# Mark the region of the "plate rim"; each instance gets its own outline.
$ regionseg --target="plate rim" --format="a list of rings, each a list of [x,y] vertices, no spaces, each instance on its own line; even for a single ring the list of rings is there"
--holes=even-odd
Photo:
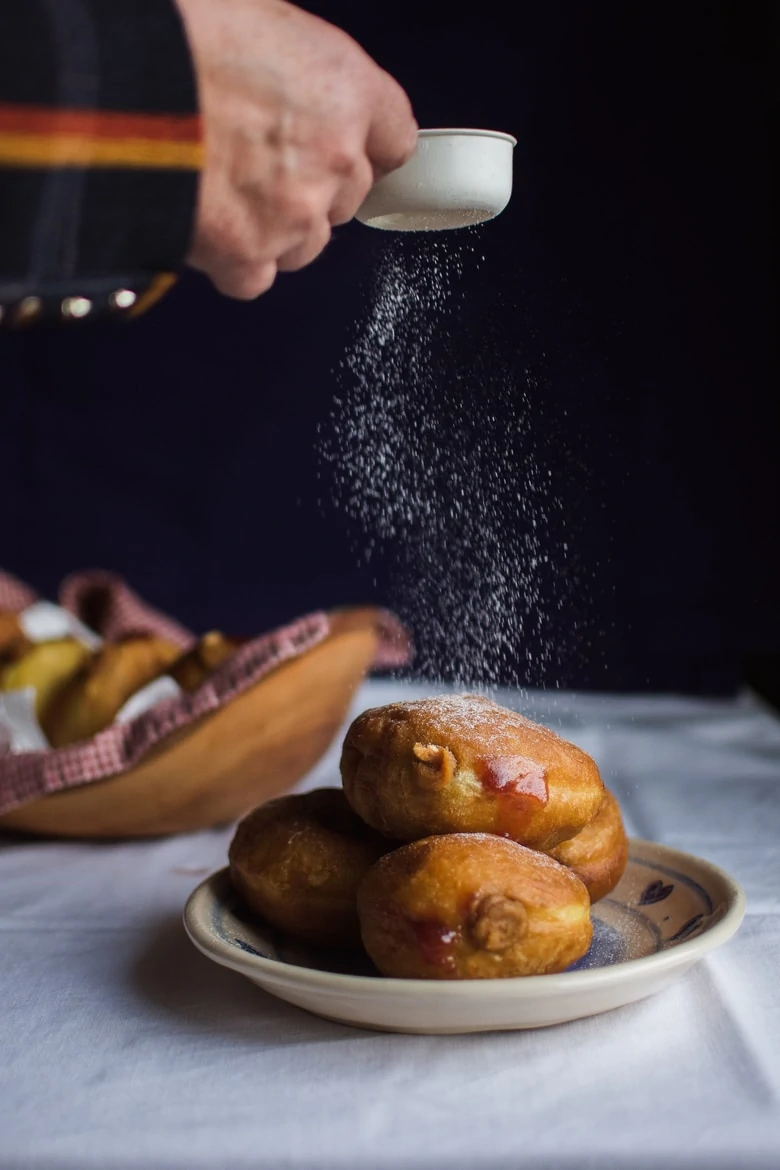
[[[213,935],[201,923],[198,911],[206,899],[216,897],[213,887],[218,881],[224,881],[229,871],[227,866],[217,869],[200,882],[188,897],[182,915],[184,928],[192,944],[207,957],[244,975],[253,971],[271,982],[292,984],[323,992],[366,993],[372,990],[384,994],[411,994],[439,998],[481,998],[509,993],[515,998],[535,998],[541,994],[552,997],[586,991],[597,984],[603,986],[642,974],[658,974],[696,960],[729,940],[740,927],[746,913],[746,897],[740,884],[722,868],[706,859],[668,845],[631,837],[628,849],[660,851],[669,862],[678,858],[701,867],[724,888],[726,909],[718,921],[698,935],[660,952],[606,966],[552,974],[490,979],[441,980],[409,979],[325,971],[245,952],[237,956],[232,947]]]

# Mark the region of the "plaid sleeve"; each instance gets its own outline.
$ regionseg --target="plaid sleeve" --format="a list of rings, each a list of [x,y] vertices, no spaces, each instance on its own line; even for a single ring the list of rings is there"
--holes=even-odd
[[[171,283],[187,252],[193,221],[202,151],[195,81],[184,32],[172,0],[0,0],[0,325],[18,325],[53,317],[74,320],[99,316],[136,314]]]

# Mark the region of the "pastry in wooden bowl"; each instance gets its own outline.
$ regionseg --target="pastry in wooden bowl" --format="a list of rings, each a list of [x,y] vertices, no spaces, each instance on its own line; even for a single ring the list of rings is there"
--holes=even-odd
[[[386,618],[380,610],[356,607],[329,614],[322,638],[305,651],[285,659],[231,701],[172,734],[142,757],[139,763],[117,775],[30,801],[0,816],[1,828],[57,836],[96,838],[128,838],[184,832],[232,822],[270,798],[288,791],[312,768],[331,743],[347,715],[350,702],[385,642]]]
[[[51,746],[61,747],[91,738],[110,724],[130,697],[147,684],[160,676],[180,654],[179,647],[161,638],[149,636],[135,636],[112,643],[106,643],[86,660],[81,668],[64,683],[44,706],[40,716],[41,725]]]
[[[326,788],[278,798],[253,811],[238,827],[229,849],[230,879],[248,907],[276,927],[297,938],[323,947],[359,946],[360,936],[356,904],[358,886],[374,862],[393,847],[386,838],[367,827],[353,812],[340,789]]]
[[[19,621],[17,614],[8,610],[0,610],[0,668],[3,663],[17,659],[30,648],[32,644],[27,637]]]
[[[341,759],[342,784],[350,804],[367,823],[389,836],[404,841],[442,833],[481,832],[506,836],[532,848],[546,851],[577,834],[592,820],[603,803],[604,789],[596,764],[587,754],[552,731],[481,696],[448,695],[437,698],[395,703],[363,712],[353,723],[346,736]]]
[[[602,807],[592,821],[574,837],[549,851],[549,855],[572,870],[588,889],[591,903],[595,903],[613,890],[620,880],[628,862],[628,842],[618,801],[608,790]]]
[[[171,666],[168,672],[186,693],[192,693],[200,687],[214,670],[233,655],[246,640],[228,636],[217,630],[204,634],[192,648],[178,658]]]
[[[389,977],[449,980],[499,978],[561,972],[586,953],[592,937],[588,891],[572,871],[550,858],[506,839],[484,834],[456,834],[424,838],[385,855],[369,871],[358,891],[358,913],[364,946],[381,973]]]
[[[72,636],[28,645],[19,656],[0,664],[0,690],[9,691],[32,687],[36,692],[35,708],[39,721],[55,696],[78,672],[90,658],[92,652]]]

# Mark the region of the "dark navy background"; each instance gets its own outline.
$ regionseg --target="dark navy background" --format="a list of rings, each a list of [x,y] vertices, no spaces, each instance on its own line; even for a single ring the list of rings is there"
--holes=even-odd
[[[456,16],[451,5],[326,3],[309,6],[351,31],[408,89],[421,125],[484,125],[517,135],[515,196],[507,212],[479,233],[485,263],[471,272],[440,375],[447,379],[476,339],[489,335],[503,363],[544,373],[532,408],[568,518],[567,529],[585,584],[560,614],[558,661],[528,680],[545,685],[727,692],[738,684],[746,655],[780,653],[778,433],[772,345],[770,135],[777,105],[772,79],[770,6],[691,3],[638,6],[607,0],[594,4],[535,3],[467,7]],[[47,593],[73,567],[104,566],[124,574],[143,595],[194,627],[260,631],[313,608],[372,599],[391,604],[392,546],[369,568],[356,563],[345,516],[317,502],[329,489],[317,480],[316,435],[337,389],[333,371],[365,306],[369,279],[385,237],[355,224],[339,230],[323,259],[250,305],[222,300],[198,277],[190,276],[148,317],[128,329],[76,328],[4,336],[0,342],[0,562]],[[590,631],[593,653],[571,650],[575,623]]]

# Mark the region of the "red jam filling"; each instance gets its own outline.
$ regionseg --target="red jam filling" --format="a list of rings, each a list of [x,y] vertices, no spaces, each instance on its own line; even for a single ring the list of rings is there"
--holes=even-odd
[[[454,971],[455,961],[452,952],[452,946],[457,937],[457,932],[448,928],[440,921],[432,920],[414,920],[412,924],[420,954],[426,964]]]
[[[530,798],[544,805],[549,798],[544,766],[523,756],[484,757],[480,762],[480,780],[484,788],[508,797],[521,797]]]

